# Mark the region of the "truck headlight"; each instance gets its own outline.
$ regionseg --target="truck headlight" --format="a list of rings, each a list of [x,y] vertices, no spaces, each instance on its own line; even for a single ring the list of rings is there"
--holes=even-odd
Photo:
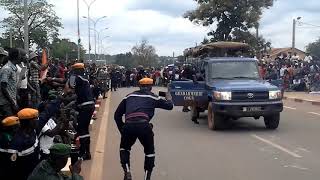
[[[232,100],[232,93],[230,92],[224,92],[214,91],[214,96],[216,100]]]
[[[276,90],[274,91],[269,91],[269,99],[273,100],[277,99],[281,99],[282,98],[282,94],[280,90]]]

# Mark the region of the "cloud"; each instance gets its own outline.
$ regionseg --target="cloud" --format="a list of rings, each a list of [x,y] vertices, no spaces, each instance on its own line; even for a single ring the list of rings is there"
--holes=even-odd
[[[191,0],[163,0],[159,1],[149,0],[132,0],[128,5],[128,10],[150,10],[157,11],[161,13],[166,14],[173,16],[180,16],[182,15],[188,10],[194,9],[196,6],[196,2]]]
[[[320,1],[316,0],[310,0],[306,3],[301,3],[301,0],[282,0],[280,1],[276,1],[273,7],[265,11],[265,12],[261,21],[261,33],[266,39],[271,41],[274,47],[291,47],[292,43],[293,19],[298,17],[302,17],[301,22],[306,22],[317,25],[318,19],[320,15],[319,9]],[[296,36],[296,47],[302,50],[305,50],[306,45],[311,42],[315,41],[319,37],[320,28],[310,28],[304,25],[299,27],[299,23],[297,23]]]
[[[183,50],[188,47],[193,46],[203,40],[207,33],[210,27],[205,27],[197,26],[181,16],[187,11],[193,9],[197,6],[194,0],[96,0],[91,7],[90,16],[93,20],[103,16],[109,17],[100,21],[97,25],[97,31],[109,26],[109,29],[102,32],[100,37],[111,36],[103,40],[104,51],[113,54],[126,52],[131,50],[131,48],[143,38],[147,39],[151,44],[155,46],[159,55],[172,55],[173,50],[177,54],[182,54]],[[271,41],[274,47],[290,47],[292,36],[292,19],[298,17],[302,17],[301,21],[318,25],[320,14],[319,8],[320,6],[320,0],[310,0],[303,2],[299,0],[277,0],[271,8],[265,10],[261,21],[260,34]],[[55,5],[56,14],[60,17],[64,27],[60,32],[62,36],[77,42],[77,17],[76,0],[47,0]],[[308,28],[304,25],[303,27],[298,27],[296,33],[296,43],[297,47],[303,50],[307,44],[316,40],[319,36],[320,28]],[[87,19],[82,18],[82,16],[87,16],[87,8],[83,0],[80,0],[80,30],[82,42],[85,48],[88,48],[88,34]],[[0,20],[7,16],[6,12],[0,9]],[[93,30],[92,33],[91,44],[93,49],[94,45]],[[90,0],[85,1],[90,2]]]

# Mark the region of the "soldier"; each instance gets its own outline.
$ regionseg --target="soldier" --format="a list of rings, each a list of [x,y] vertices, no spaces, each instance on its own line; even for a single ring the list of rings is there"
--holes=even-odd
[[[145,158],[144,168],[145,170],[145,180],[150,180],[152,171],[154,167],[155,156],[153,126],[149,123],[154,115],[155,108],[159,108],[168,110],[172,110],[173,106],[169,92],[168,95],[167,100],[161,99],[155,95],[151,92],[153,83],[153,79],[148,78],[144,78],[139,81],[140,90],[134,92],[126,96],[122,101],[118,107],[115,113],[114,117],[118,128],[121,134],[120,152],[120,156],[122,167],[124,171],[124,180],[130,180],[132,179],[130,171],[130,151],[137,138],[140,141],[144,148]],[[125,113],[125,122],[122,121],[122,117]]]
[[[38,163],[39,161],[39,154],[38,141],[37,137],[36,128],[38,117],[38,110],[29,108],[25,108],[18,112],[18,116],[20,121],[20,128],[17,132],[12,142],[12,148],[16,151],[15,157],[12,157],[12,160],[16,160],[16,171],[20,173],[15,173],[12,175],[16,177],[12,178],[13,179],[26,180]]]
[[[0,127],[1,131],[0,136],[0,167],[1,171],[0,175],[0,179],[3,180],[11,179],[12,177],[11,176],[13,172],[14,167],[16,158],[16,151],[12,149],[12,142],[13,138],[19,127],[19,118],[14,116],[10,116],[1,121]]]
[[[48,160],[45,160],[38,164],[37,166],[29,177],[28,180],[44,180],[42,179],[49,180],[83,180],[83,177],[79,175],[81,171],[81,165],[82,161],[80,160],[78,161],[73,165],[69,167],[72,175],[70,176],[64,175],[61,171],[61,169],[65,167],[66,165],[71,152],[71,148],[70,146],[65,144],[58,143],[53,145],[50,149],[50,156]]]
[[[72,88],[74,89],[75,93],[77,96],[78,111],[79,113],[77,119],[78,125],[76,129],[80,140],[80,156],[85,160],[90,160],[91,158],[90,147],[90,140],[89,127],[91,119],[92,116],[95,109],[95,104],[94,99],[90,85],[89,80],[84,77],[85,67],[83,63],[77,63],[72,66],[74,70],[74,76],[73,78],[71,77],[69,82],[68,85]],[[74,79],[73,83],[71,79]]]

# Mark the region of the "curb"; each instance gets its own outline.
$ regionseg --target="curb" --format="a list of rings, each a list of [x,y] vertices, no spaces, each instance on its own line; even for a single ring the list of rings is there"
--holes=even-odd
[[[311,103],[313,105],[320,106],[320,101],[309,100],[300,98],[290,97],[284,96],[283,99],[286,100],[293,100],[293,101],[301,103],[306,102]]]

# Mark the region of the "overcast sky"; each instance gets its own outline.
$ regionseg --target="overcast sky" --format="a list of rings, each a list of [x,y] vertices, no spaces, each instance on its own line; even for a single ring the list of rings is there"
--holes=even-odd
[[[103,16],[108,16],[108,18],[101,20],[97,25],[97,30],[110,28],[101,32],[101,39],[107,36],[111,37],[103,39],[103,53],[115,54],[130,51],[132,47],[143,38],[147,39],[151,44],[155,46],[159,55],[172,55],[173,51],[177,55],[181,54],[185,48],[193,46],[197,43],[201,42],[211,28],[194,25],[182,16],[186,11],[196,8],[196,3],[192,0],[97,0],[91,7],[90,15],[93,20]],[[272,8],[265,10],[261,23],[260,33],[268,40],[272,42],[273,47],[287,47],[291,46],[292,32],[292,19],[298,17],[302,17],[301,21],[319,26],[315,27],[298,24],[296,42],[297,47],[304,50],[307,44],[314,41],[319,37],[320,32],[320,0],[277,0]],[[57,14],[61,19],[64,27],[61,31],[61,37],[66,37],[76,42],[77,38],[76,0],[49,0],[55,7]],[[87,20],[83,18],[80,19],[81,36],[82,42],[87,50],[88,47],[88,37]],[[87,9],[83,0],[80,0],[80,16],[87,16]],[[0,21],[5,15],[5,13],[0,13]],[[92,51],[94,51],[94,42],[92,39]],[[85,0],[89,3],[93,0]]]

